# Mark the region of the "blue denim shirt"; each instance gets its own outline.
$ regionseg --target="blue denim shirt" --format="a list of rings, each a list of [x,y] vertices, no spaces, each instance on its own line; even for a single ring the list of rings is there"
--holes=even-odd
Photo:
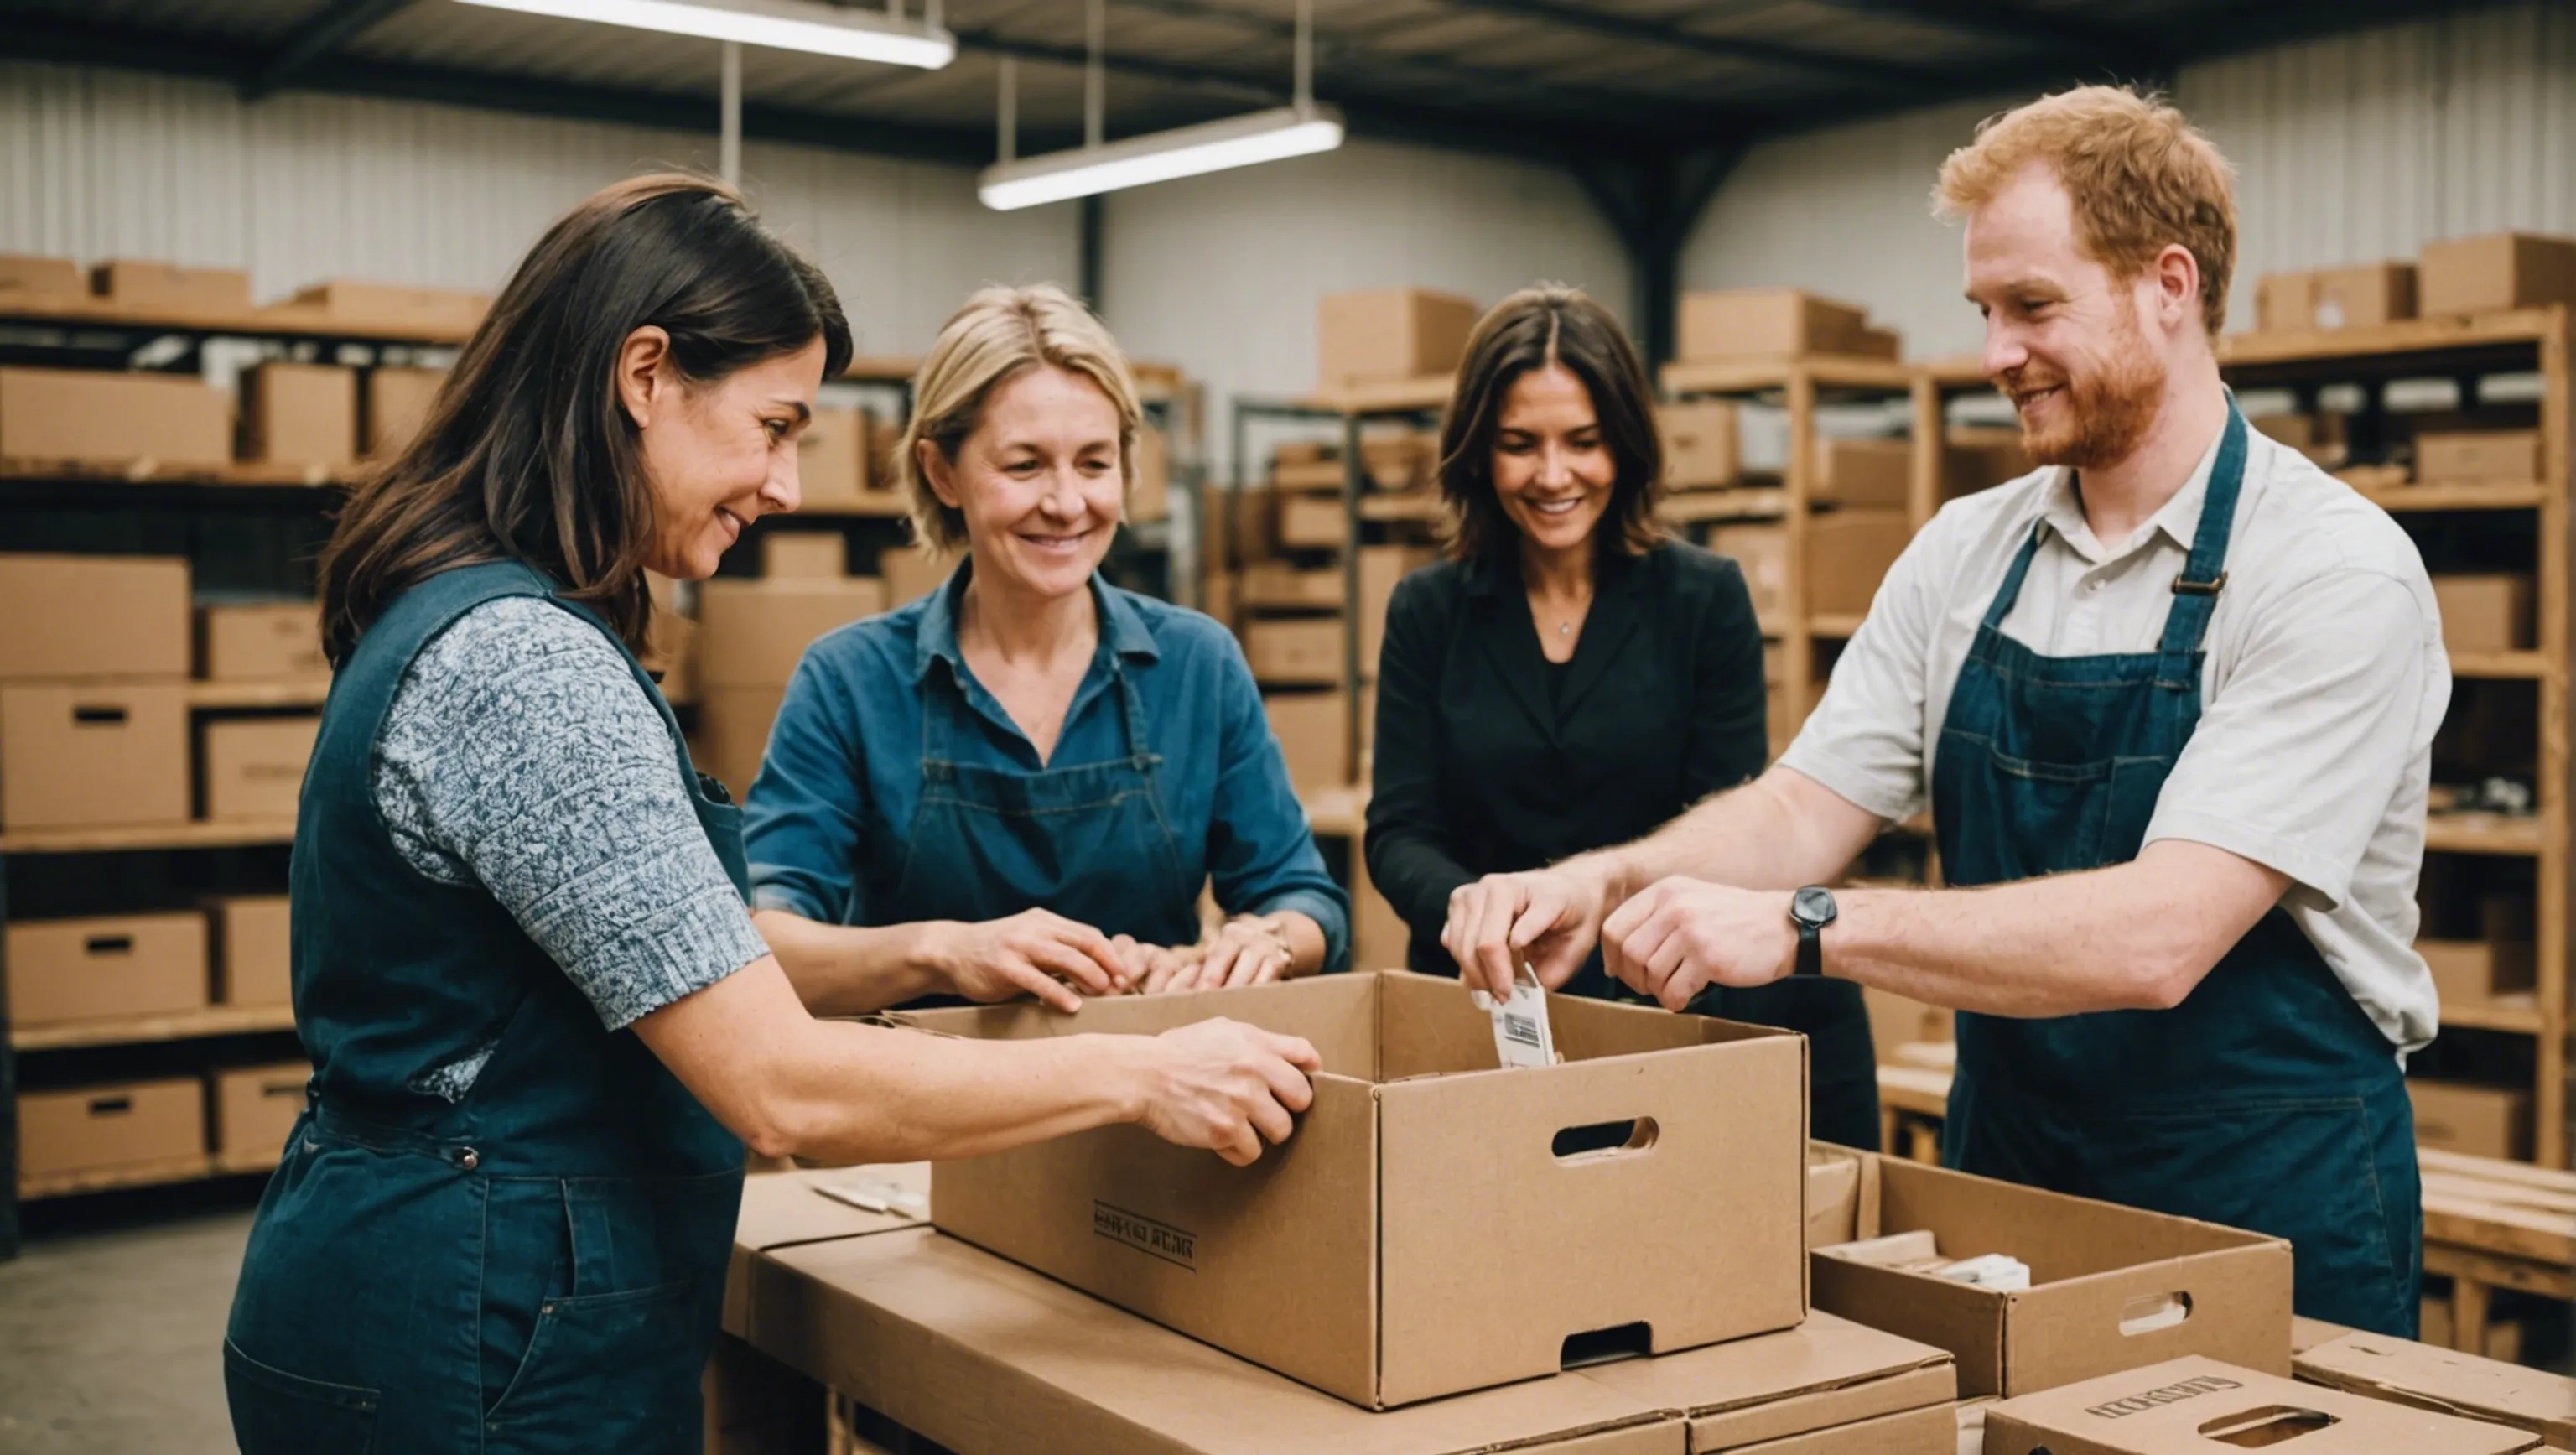
[[[1323,929],[1329,970],[1348,963],[1348,898],[1325,870],[1238,643],[1210,617],[1093,581],[1100,622],[1100,650],[1074,695],[1052,759],[1044,762],[998,701],[974,676],[958,647],[956,614],[972,563],[919,602],[835,630],[810,645],[788,687],[745,810],[753,905],[832,924],[879,925],[951,916],[893,900],[909,869],[915,886],[977,873],[974,863],[913,865],[913,829],[924,798],[927,737],[938,720],[948,760],[983,770],[1025,773],[1126,759],[1131,753],[1118,678],[1124,673],[1139,698],[1162,826],[1169,835],[1178,874],[1143,857],[1085,855],[1068,842],[1057,890],[1028,902],[984,903],[990,917],[1077,901],[1115,908],[1086,918],[1102,931],[1165,945],[1196,941],[1198,888],[1212,879],[1215,902],[1228,913],[1304,912]],[[990,891],[966,884],[969,899]]]

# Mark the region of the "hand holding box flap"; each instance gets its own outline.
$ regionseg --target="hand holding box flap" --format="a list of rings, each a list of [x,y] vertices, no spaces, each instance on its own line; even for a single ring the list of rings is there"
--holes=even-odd
[[[2204,1358],[2185,1358],[1993,1404],[1986,1413],[1986,1455],[2222,1455],[2237,1449],[2266,1448],[2287,1455],[2514,1455],[2538,1447],[2537,1436],[2509,1428],[2367,1399]]]

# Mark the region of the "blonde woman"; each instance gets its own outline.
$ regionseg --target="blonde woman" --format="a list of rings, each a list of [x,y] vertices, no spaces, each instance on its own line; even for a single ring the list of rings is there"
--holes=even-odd
[[[933,994],[991,1002],[1027,993],[1072,1012],[1083,995],[1248,985],[1340,967],[1347,953],[1347,899],[1323,868],[1240,648],[1213,619],[1107,585],[1098,570],[1122,517],[1140,415],[1130,371],[1104,326],[1058,287],[979,291],[945,326],[916,379],[916,410],[897,457],[920,542],[966,561],[928,597],[816,641],[788,687],[750,803],[747,830],[756,921],[807,1002],[821,1012],[857,1013]],[[1199,934],[1198,894],[1208,882],[1229,918],[1213,937]]]

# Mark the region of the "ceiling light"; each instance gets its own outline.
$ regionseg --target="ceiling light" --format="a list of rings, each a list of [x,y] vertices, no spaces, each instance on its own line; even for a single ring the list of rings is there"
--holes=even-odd
[[[759,46],[929,69],[949,66],[957,53],[954,35],[937,24],[905,22],[890,15],[847,9],[808,0],[463,0],[467,4]]]
[[[978,192],[985,205],[996,210],[1011,210],[1221,170],[1333,150],[1343,144],[1344,130],[1340,115],[1330,107],[1282,108],[996,165],[981,173]]]

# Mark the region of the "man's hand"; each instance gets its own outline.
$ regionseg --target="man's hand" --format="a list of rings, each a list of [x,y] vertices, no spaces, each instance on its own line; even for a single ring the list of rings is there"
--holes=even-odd
[[[1063,1012],[1079,1011],[1082,995],[1122,994],[1134,987],[1130,966],[1099,929],[1035,908],[996,921],[939,923],[931,937],[931,964],[954,993],[976,1003],[993,1003],[1028,994]]]
[[[1266,1144],[1283,1143],[1293,1131],[1293,1116],[1312,1103],[1311,1076],[1320,1070],[1320,1059],[1310,1042],[1225,1019],[1212,1019],[1176,1028],[1141,1044],[1149,1054],[1150,1071],[1134,1119],[1159,1136],[1178,1145],[1212,1150],[1238,1167],[1255,1162]]]
[[[1601,933],[1608,890],[1603,874],[1577,859],[1545,870],[1491,875],[1453,891],[1440,942],[1459,966],[1464,986],[1504,999],[1511,995],[1518,963],[1527,959],[1544,988],[1558,990],[1581,968]]]
[[[1707,984],[1746,987],[1768,984],[1794,971],[1798,935],[1788,915],[1790,895],[1774,891],[1752,891],[1676,876],[1660,881],[1623,903],[1601,929],[1606,970],[1620,982],[1675,1012],[1684,1008]]]

